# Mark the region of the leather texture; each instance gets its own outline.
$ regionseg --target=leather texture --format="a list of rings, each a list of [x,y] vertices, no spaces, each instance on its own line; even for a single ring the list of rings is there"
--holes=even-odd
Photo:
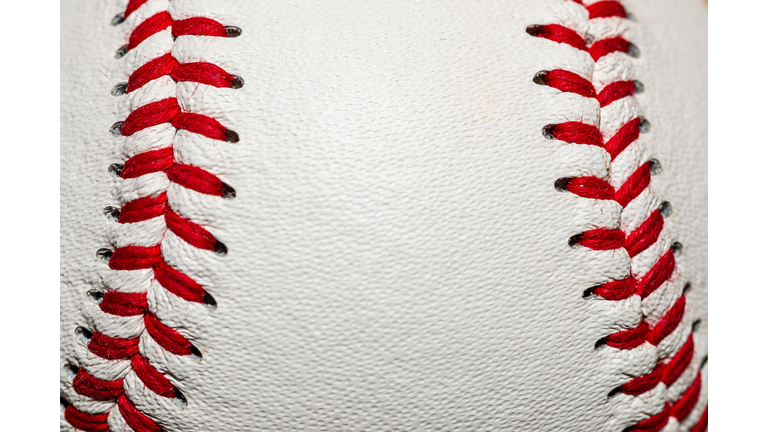
[[[587,21],[582,10],[563,0],[245,2],[230,0],[151,0],[122,25],[110,26],[111,17],[125,9],[126,1],[65,0],[62,4],[61,109],[61,397],[83,412],[109,412],[112,431],[129,429],[111,402],[91,400],[74,392],[67,365],[83,367],[102,379],[124,377],[127,397],[166,431],[621,431],[660,409],[666,388],[638,396],[607,396],[616,387],[654,367],[645,350],[594,349],[596,341],[637,321],[638,298],[614,302],[583,299],[583,290],[628,274],[627,254],[568,247],[569,237],[598,226],[616,226],[622,207],[556,191],[552,184],[560,177],[609,174],[604,150],[543,138],[544,125],[576,120],[608,127],[634,107],[603,114],[595,101],[532,83],[536,72],[558,68],[600,77],[587,53],[525,33],[527,25],[566,21],[581,29]],[[682,344],[696,320],[694,365],[699,366],[707,353],[707,16],[702,1],[628,0],[625,35],[642,53],[632,61],[633,78],[645,84],[636,104],[653,128],[641,137],[635,158],[658,158],[663,169],[650,184],[654,195],[674,206],[659,243],[680,242],[684,247],[667,293],[691,284],[685,318],[670,344]],[[237,198],[224,200],[181,188],[158,174],[127,180],[110,176],[106,167],[163,142],[175,132],[160,128],[136,137],[111,137],[109,127],[129,114],[133,106],[175,95],[184,109],[208,115],[239,134],[239,143],[217,141],[182,131],[175,134],[176,159],[208,170],[236,189]],[[120,338],[137,334],[141,320],[104,314],[88,297],[89,290],[147,291],[151,311],[201,349],[202,361],[165,352],[152,339],[142,335],[141,353],[184,394],[189,405],[184,409],[144,388],[126,361],[97,358],[75,337],[81,326]],[[152,282],[145,271],[116,272],[94,257],[97,250],[134,244],[150,246],[160,241],[167,261],[198,280],[217,301],[216,309],[179,299]],[[102,208],[167,189],[171,207],[205,227],[229,248],[225,257],[187,245],[156,220],[121,226],[103,216]],[[111,97],[112,86],[170,46],[178,61],[208,61],[244,78],[243,89],[229,89],[160,79],[127,96]],[[169,31],[155,35],[118,61],[113,56],[140,19],[167,8],[173,17],[205,16],[244,30],[238,38],[170,37]],[[690,417],[697,419],[706,406],[706,365],[702,393]],[[666,432],[689,430],[693,421],[667,424]],[[666,301],[663,292],[641,306],[650,310]],[[73,431],[62,415],[61,431]],[[681,377],[687,388],[694,371]]]

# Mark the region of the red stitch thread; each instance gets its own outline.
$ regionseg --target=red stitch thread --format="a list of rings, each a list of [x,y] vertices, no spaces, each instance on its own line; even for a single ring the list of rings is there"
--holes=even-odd
[[[81,368],[74,379],[73,384],[74,389],[80,394],[96,400],[102,400],[116,398],[123,392],[123,379],[112,381],[101,380],[90,375],[85,370]]]
[[[163,124],[221,141],[238,142],[239,136],[210,117],[182,111],[174,96],[138,107],[122,122],[115,124],[112,131],[128,137],[150,127]],[[120,178],[130,179],[153,173],[163,172],[171,182],[201,193],[228,198],[236,196],[234,190],[214,175],[198,167],[176,163],[172,146],[137,154],[126,161],[120,170]],[[157,283],[169,292],[187,301],[213,304],[205,289],[190,277],[165,263],[160,244],[152,246],[128,245],[115,249],[109,259],[109,268],[120,271],[151,270]],[[166,191],[153,196],[140,197],[124,204],[116,221],[125,225],[163,216],[168,229],[194,247],[224,254],[227,248],[207,230],[170,209]],[[243,81],[215,65],[203,62],[180,64],[169,52],[147,62],[132,72],[123,92],[131,93],[153,81],[167,77],[177,82],[186,81],[218,87],[240,88]],[[143,316],[145,333],[164,350],[176,355],[192,355],[198,352],[186,337],[161,322],[149,309],[145,293],[132,293],[109,290],[103,293],[98,306],[105,313],[117,316]],[[139,338],[116,338],[97,333],[90,334],[88,349],[95,355],[108,360],[130,360],[132,370],[148,389],[163,397],[174,398],[179,392],[166,377],[149,363],[139,352]],[[134,49],[150,37],[169,28],[173,36],[204,36],[225,37],[239,35],[239,29],[226,27],[212,19],[200,17],[174,21],[168,11],[156,14],[138,24],[131,34],[128,43],[121,51],[125,53]],[[163,430],[155,422],[137,409],[123,391],[123,380],[105,381],[92,376],[81,367],[72,383],[76,392],[93,399],[114,400],[125,422],[136,432],[157,432]],[[69,406],[65,410],[65,418],[75,428],[91,432],[108,432],[108,414],[88,414]],[[147,0],[130,0],[123,14],[112,21],[118,25],[144,4]]]
[[[669,388],[683,373],[692,360],[694,352],[694,344],[693,335],[691,334],[686,342],[673,358],[666,366],[663,381]]]
[[[136,432],[162,432],[162,430],[155,422],[135,408],[131,402],[127,398],[124,393],[118,397],[117,402],[120,412],[128,425]]]
[[[74,428],[84,431],[91,432],[109,432],[109,427],[107,423],[109,414],[92,414],[81,412],[70,405],[66,407],[64,412],[65,418]]]
[[[142,315],[147,312],[148,306],[145,293],[134,293],[114,291],[105,291],[102,300],[99,304],[100,309],[106,313],[119,316],[133,316]]]
[[[131,339],[117,338],[107,336],[100,333],[93,333],[87,348],[94,354],[102,358],[109,360],[116,360],[125,359],[137,353],[139,340],[138,338]]]
[[[148,360],[139,354],[135,354],[131,359],[131,366],[133,370],[142,382],[151,390],[157,394],[169,398],[173,398],[176,394],[176,389],[168,379],[154,368],[148,361]]]
[[[173,24],[173,20],[168,12],[164,11],[165,12],[160,12],[147,19],[137,26],[130,36],[127,48],[129,51],[135,48],[145,40],[151,36],[169,27]]]
[[[689,432],[704,432],[707,430],[708,422],[708,405],[704,410],[701,416],[699,421],[697,423]]]
[[[571,238],[571,243],[597,250],[625,249],[631,258],[646,250],[657,242],[664,226],[664,218],[659,210],[654,210],[633,232],[625,234],[619,230],[607,228],[596,228]],[[629,146],[639,138],[643,120],[635,118],[622,125],[616,133],[606,141],[597,127],[579,122],[570,122],[544,127],[545,137],[571,143],[603,147],[614,161]],[[649,187],[651,178],[651,164],[645,161],[616,190],[605,180],[590,176],[557,180],[555,185],[558,190],[566,190],[583,198],[596,199],[613,199],[625,208]],[[671,278],[675,268],[674,252],[670,249],[660,257],[650,270],[640,278],[633,276],[620,280],[610,281],[586,291],[584,296],[589,298],[589,294],[608,300],[623,300],[635,295],[646,298]],[[534,82],[589,98],[596,98],[602,108],[622,98],[633,96],[639,89],[639,83],[627,80],[608,83],[598,95],[590,81],[572,72],[558,69],[539,73],[534,77]],[[680,325],[685,311],[685,296],[680,296],[652,329],[644,318],[637,327],[613,333],[602,340],[606,345],[619,349],[633,349],[644,343],[657,345]],[[595,62],[612,53],[621,52],[637,57],[639,50],[623,37],[612,37],[596,41],[590,44],[575,31],[557,24],[531,26],[526,30],[529,34],[572,46],[577,49],[588,52]],[[658,363],[651,373],[633,378],[619,388],[623,393],[637,395],[647,392],[660,383],[670,386],[683,374],[693,360],[694,346],[693,336],[689,335],[687,341],[667,363]],[[663,411],[638,422],[629,429],[633,431],[658,432],[664,428],[671,416],[681,420],[688,416],[699,397],[701,382],[699,375],[675,404],[666,403]],[[605,0],[586,6],[590,19],[613,18],[627,18],[627,13],[619,1]],[[692,432],[705,432],[707,425],[707,408],[705,410]],[[571,1],[584,6],[581,0]]]
[[[620,3],[616,1],[607,0],[597,2],[587,7],[590,19],[598,18],[613,17],[627,18],[625,10]]]
[[[121,208],[118,223],[135,223],[164,215],[168,209],[166,192],[164,192],[155,197],[142,197],[134,200],[127,203]]]
[[[187,19],[173,22],[173,28],[172,33],[174,37],[178,37],[186,35],[222,37],[228,37],[227,32],[225,27],[217,21],[203,17],[195,17]]]

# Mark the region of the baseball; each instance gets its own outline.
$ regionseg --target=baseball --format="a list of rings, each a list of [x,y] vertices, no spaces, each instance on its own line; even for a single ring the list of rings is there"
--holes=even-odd
[[[61,356],[60,360],[61,430],[93,432],[322,431],[705,432],[707,425],[707,12],[703,0],[440,0],[305,0],[264,2],[227,0],[64,0],[61,7]]]

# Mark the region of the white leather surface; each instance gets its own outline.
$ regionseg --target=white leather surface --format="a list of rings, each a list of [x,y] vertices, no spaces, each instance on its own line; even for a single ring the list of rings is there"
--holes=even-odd
[[[157,34],[119,61],[112,57],[130,33],[131,21],[112,28],[110,18],[125,9],[125,1],[64,0],[62,7],[61,396],[84,412],[101,412],[107,404],[76,395],[63,367],[71,362],[103,378],[127,374],[127,364],[98,359],[74,338],[79,325],[124,338],[136,332],[136,320],[106,315],[85,297],[90,289],[149,290],[150,306],[162,321],[186,335],[204,354],[200,363],[165,352],[148,338],[140,349],[188,398],[186,410],[144,388],[128,373],[127,393],[136,406],[168,431],[492,431],[619,431],[658,410],[656,398],[606,397],[611,390],[649,367],[642,352],[594,349],[595,341],[637,320],[632,303],[583,300],[584,289],[628,274],[627,254],[568,247],[570,236],[598,226],[616,226],[621,207],[557,192],[552,185],[560,176],[608,175],[603,150],[544,139],[541,126],[572,120],[597,123],[598,103],[531,82],[536,71],[559,68],[590,75],[592,64],[586,53],[524,33],[527,25],[571,21],[576,29],[587,21],[583,10],[561,0],[245,2],[230,0],[172,0],[173,17],[207,16],[244,29],[239,39],[180,37],[174,43],[168,33]],[[674,285],[692,284],[685,323],[702,320],[696,335],[696,364],[707,352],[706,10],[699,0],[624,2],[635,19],[627,24],[627,38],[640,48],[641,58],[632,59],[635,77],[646,85],[637,102],[653,128],[641,138],[646,152],[661,162],[664,171],[653,178],[652,191],[674,207],[664,239],[684,244]],[[175,298],[137,272],[114,272],[93,257],[98,248],[158,242],[163,226],[119,226],[102,216],[102,208],[169,185],[162,177],[129,181],[111,178],[106,167],[151,146],[165,146],[162,126],[138,138],[113,138],[107,130],[137,106],[175,93],[184,108],[214,117],[241,136],[236,145],[179,132],[174,143],[178,160],[206,168],[238,191],[233,201],[205,196],[170,185],[170,205],[210,230],[230,251],[225,258],[189,246],[169,232],[163,241],[165,259],[202,283],[219,304],[215,310]],[[246,86],[237,90],[157,80],[132,96],[112,97],[109,89],[170,44],[179,61],[208,61],[244,78]],[[146,18],[169,2],[152,0],[135,15]],[[693,418],[706,404],[706,386]],[[111,426],[122,427],[118,413]]]

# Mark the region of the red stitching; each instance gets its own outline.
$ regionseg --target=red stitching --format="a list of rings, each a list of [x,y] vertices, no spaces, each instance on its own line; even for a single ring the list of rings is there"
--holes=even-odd
[[[635,257],[657,243],[664,226],[664,218],[660,210],[654,210],[633,232],[625,233],[619,229],[598,227],[572,237],[570,243],[595,250],[613,250],[624,249],[630,257]],[[643,124],[643,119],[633,118],[625,123],[607,141],[597,126],[575,121],[546,126],[543,131],[545,137],[571,143],[597,146],[605,149],[613,161],[630,145],[639,138]],[[554,185],[558,190],[570,192],[584,198],[600,200],[614,200],[625,208],[651,185],[651,162],[641,164],[616,190],[606,180],[591,176],[561,179]],[[592,295],[609,300],[623,300],[637,294],[643,300],[672,277],[675,267],[674,251],[670,249],[660,257],[648,272],[640,278],[634,275],[624,279],[611,281],[585,291],[585,297]],[[585,78],[570,71],[558,69],[536,73],[533,82],[562,91],[596,99],[602,107],[635,94],[641,86],[633,81],[618,81],[609,83],[598,93],[593,84]],[[645,343],[657,345],[678,328],[684,315],[686,299],[682,294],[653,327],[644,319],[636,327],[616,332],[604,338],[602,342],[616,349],[633,349]],[[591,42],[573,30],[558,24],[528,26],[528,34],[565,44],[589,53],[595,62],[612,53],[621,52],[636,57],[638,49],[623,37],[611,37]],[[639,395],[651,390],[662,382],[670,387],[683,373],[693,360],[694,342],[692,333],[685,343],[667,363],[659,362],[651,372],[631,379],[618,389],[625,394]],[[650,416],[631,427],[632,431],[657,432],[664,428],[670,417],[686,419],[699,397],[701,382],[700,375],[674,404],[668,401],[662,412]],[[590,19],[613,18],[627,18],[627,13],[619,1],[605,0],[586,6]],[[703,432],[707,424],[707,409],[692,431]],[[583,5],[580,0],[571,0],[577,3]]]
[[[131,136],[145,129],[162,124],[219,141],[238,142],[239,136],[211,117],[183,111],[174,96],[140,106],[131,112],[125,120],[113,126],[113,130],[124,136]],[[172,146],[137,154],[127,160],[118,171],[121,179],[131,179],[154,173],[164,173],[170,182],[199,193],[232,199],[235,195],[233,188],[202,168],[176,162]],[[118,271],[151,270],[157,283],[169,292],[187,301],[199,303],[211,303],[211,299],[200,284],[179,270],[168,265],[163,258],[161,244],[151,246],[126,245],[115,249],[109,257],[109,268]],[[170,209],[166,191],[153,196],[142,196],[124,204],[117,215],[117,223],[131,224],[162,216],[168,230],[195,248],[226,254],[226,247],[204,227]],[[212,64],[203,62],[180,63],[169,52],[147,62],[132,72],[127,83],[122,85],[125,93],[133,92],[155,80],[166,77],[176,82],[191,82],[217,87],[239,88],[243,80]],[[149,310],[146,294],[108,290],[100,297],[99,308],[106,314],[125,317],[142,316],[146,334],[163,349],[175,355],[184,356],[197,354],[196,349],[184,335],[165,324]],[[131,369],[147,388],[162,397],[171,398],[178,396],[178,389],[140,353],[139,338],[119,338],[93,332],[86,348],[95,355],[108,360],[130,360]],[[96,378],[80,367],[72,382],[75,392],[92,399],[114,401],[126,423],[136,432],[160,432],[162,428],[133,405],[125,393],[123,379],[108,381]],[[164,10],[138,23],[122,52],[133,50],[150,37],[170,28],[173,36],[202,36],[229,37],[228,28],[211,18],[197,17],[176,21]],[[65,419],[76,429],[92,432],[108,431],[108,413],[92,414],[67,406],[64,413]],[[130,0],[122,16],[117,16],[113,23],[119,24],[144,4],[147,0]]]

